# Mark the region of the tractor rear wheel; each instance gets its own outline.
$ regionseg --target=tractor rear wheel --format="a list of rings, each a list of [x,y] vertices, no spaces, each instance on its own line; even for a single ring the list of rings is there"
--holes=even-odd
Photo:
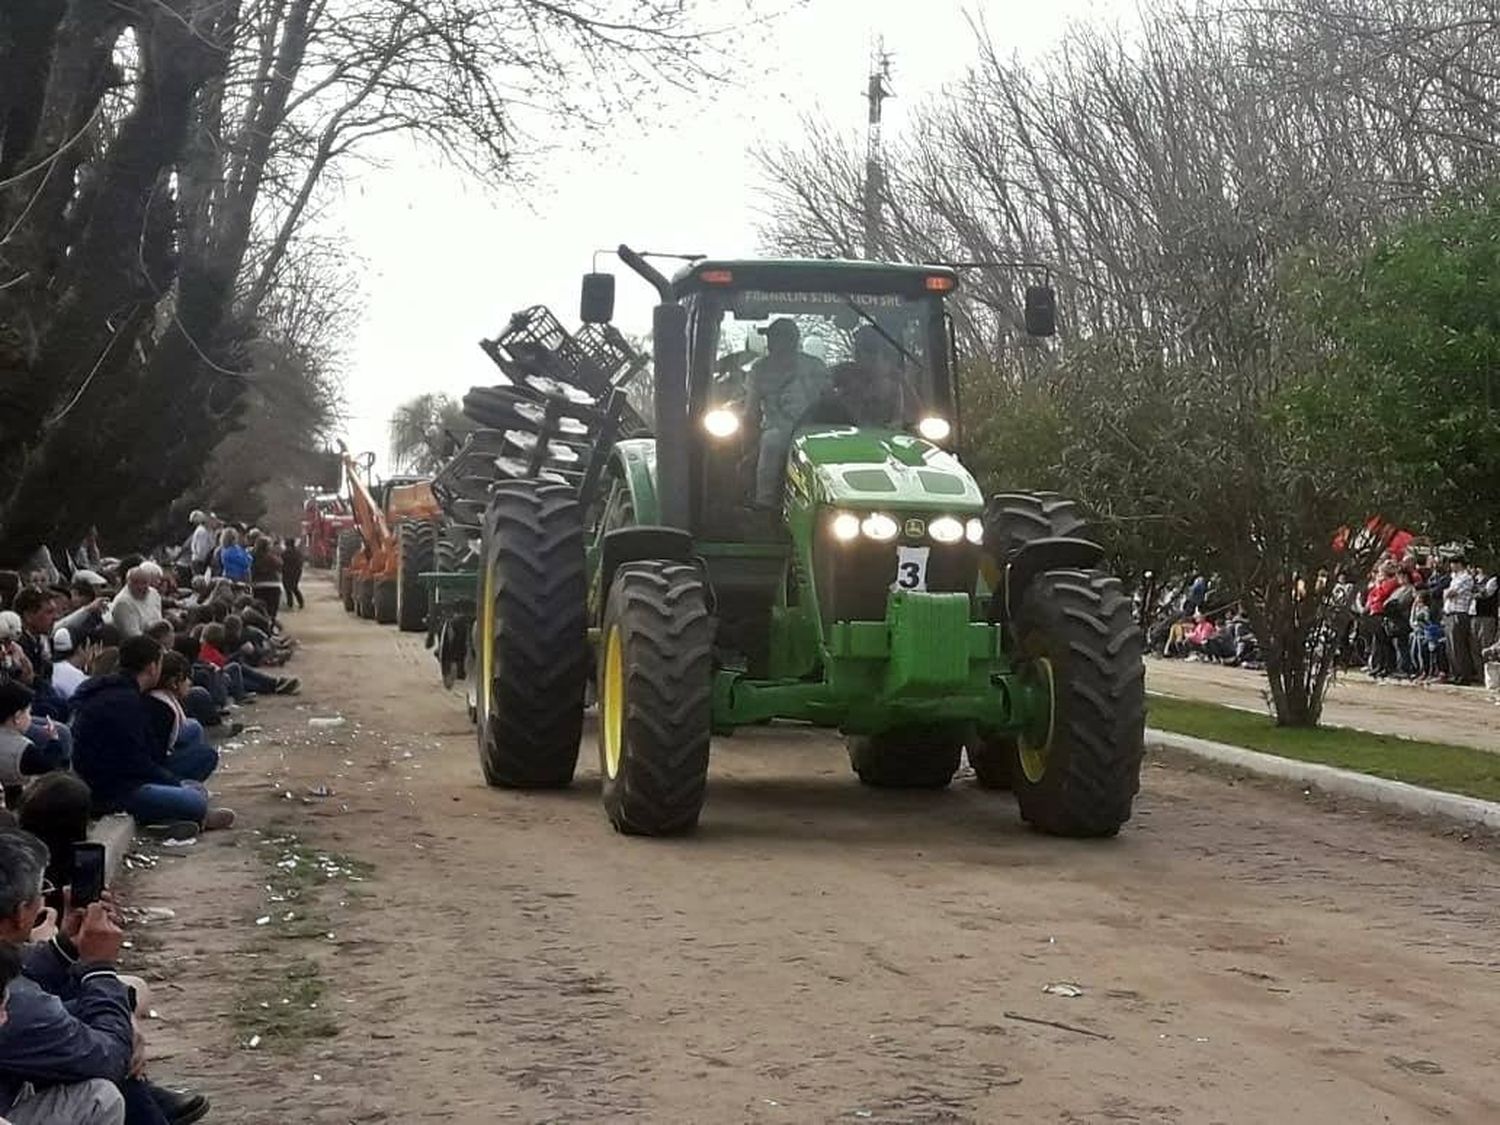
[[[372,592],[371,615],[377,624],[387,625],[396,623],[397,617],[398,591],[396,578],[382,578],[371,581]]]
[[[571,487],[521,479],[496,486],[486,516],[476,641],[480,647],[478,677],[479,754],[485,779],[490,785],[518,788],[566,787],[573,780],[582,732],[584,686],[588,676],[587,595],[582,514]]]
[[[624,564],[613,577],[604,618],[598,668],[599,745],[604,807],[613,827],[625,834],[655,836],[685,833],[697,826],[706,791],[712,718],[713,626],[701,573],[695,567],[660,561]]]
[[[1145,697],[1141,639],[1130,601],[1115,578],[1097,571],[1063,570],[1044,571],[1031,582],[1016,611],[1014,623],[1017,667],[1051,687],[1050,719],[1042,730],[1020,735],[1013,782],[1023,818],[1040,832],[1069,837],[1112,837],[1129,818],[1139,783],[1144,744]]]
[[[847,743],[851,764],[862,783],[871,787],[937,789],[948,786],[959,766],[963,740],[961,733],[940,729],[933,730],[913,727],[894,730],[880,735],[851,737]]]
[[[354,596],[354,576],[346,571],[341,571],[338,576],[338,588],[341,601],[346,612],[353,613],[356,608]]]
[[[400,631],[419,632],[427,628],[428,592],[419,575],[434,568],[437,526],[429,521],[406,520],[399,523],[397,531],[398,541],[398,570],[396,582],[396,622]]]

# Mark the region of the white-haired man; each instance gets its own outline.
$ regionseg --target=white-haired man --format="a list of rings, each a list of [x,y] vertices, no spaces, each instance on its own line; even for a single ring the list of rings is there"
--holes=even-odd
[[[153,563],[143,563],[127,571],[126,583],[110,604],[110,619],[124,639],[142,635],[147,628],[163,619],[161,595],[154,586],[161,576],[160,568]]]

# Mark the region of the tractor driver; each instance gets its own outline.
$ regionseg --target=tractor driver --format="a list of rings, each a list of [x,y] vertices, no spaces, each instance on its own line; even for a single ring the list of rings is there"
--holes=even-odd
[[[907,393],[897,357],[876,327],[866,325],[854,334],[852,359],[836,365],[832,372],[832,384],[804,417],[803,424],[843,425],[881,427],[899,427],[907,420]]]
[[[817,402],[829,383],[829,373],[823,362],[800,349],[800,329],[791,317],[779,317],[761,331],[767,341],[767,354],[752,366],[749,375],[745,417],[750,424],[759,426],[759,444],[755,475],[755,503],[757,507],[770,508],[776,506],[794,430],[813,403]]]

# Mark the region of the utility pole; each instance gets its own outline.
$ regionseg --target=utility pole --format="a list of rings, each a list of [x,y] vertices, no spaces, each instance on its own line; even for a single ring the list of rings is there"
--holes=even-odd
[[[864,189],[864,255],[867,260],[880,257],[883,243],[882,232],[882,202],[885,182],[884,177],[881,135],[882,108],[885,100],[894,96],[890,86],[892,56],[885,50],[883,39],[878,40],[872,58],[872,63],[865,96],[869,102],[867,159]]]

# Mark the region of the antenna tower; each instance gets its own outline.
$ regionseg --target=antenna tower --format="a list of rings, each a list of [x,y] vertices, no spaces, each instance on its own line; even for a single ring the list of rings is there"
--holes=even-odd
[[[875,45],[865,96],[868,102],[868,135],[866,172],[864,188],[864,256],[868,259],[880,258],[882,247],[882,204],[885,186],[881,132],[883,102],[894,96],[890,86],[892,55],[886,51],[882,37]]]

